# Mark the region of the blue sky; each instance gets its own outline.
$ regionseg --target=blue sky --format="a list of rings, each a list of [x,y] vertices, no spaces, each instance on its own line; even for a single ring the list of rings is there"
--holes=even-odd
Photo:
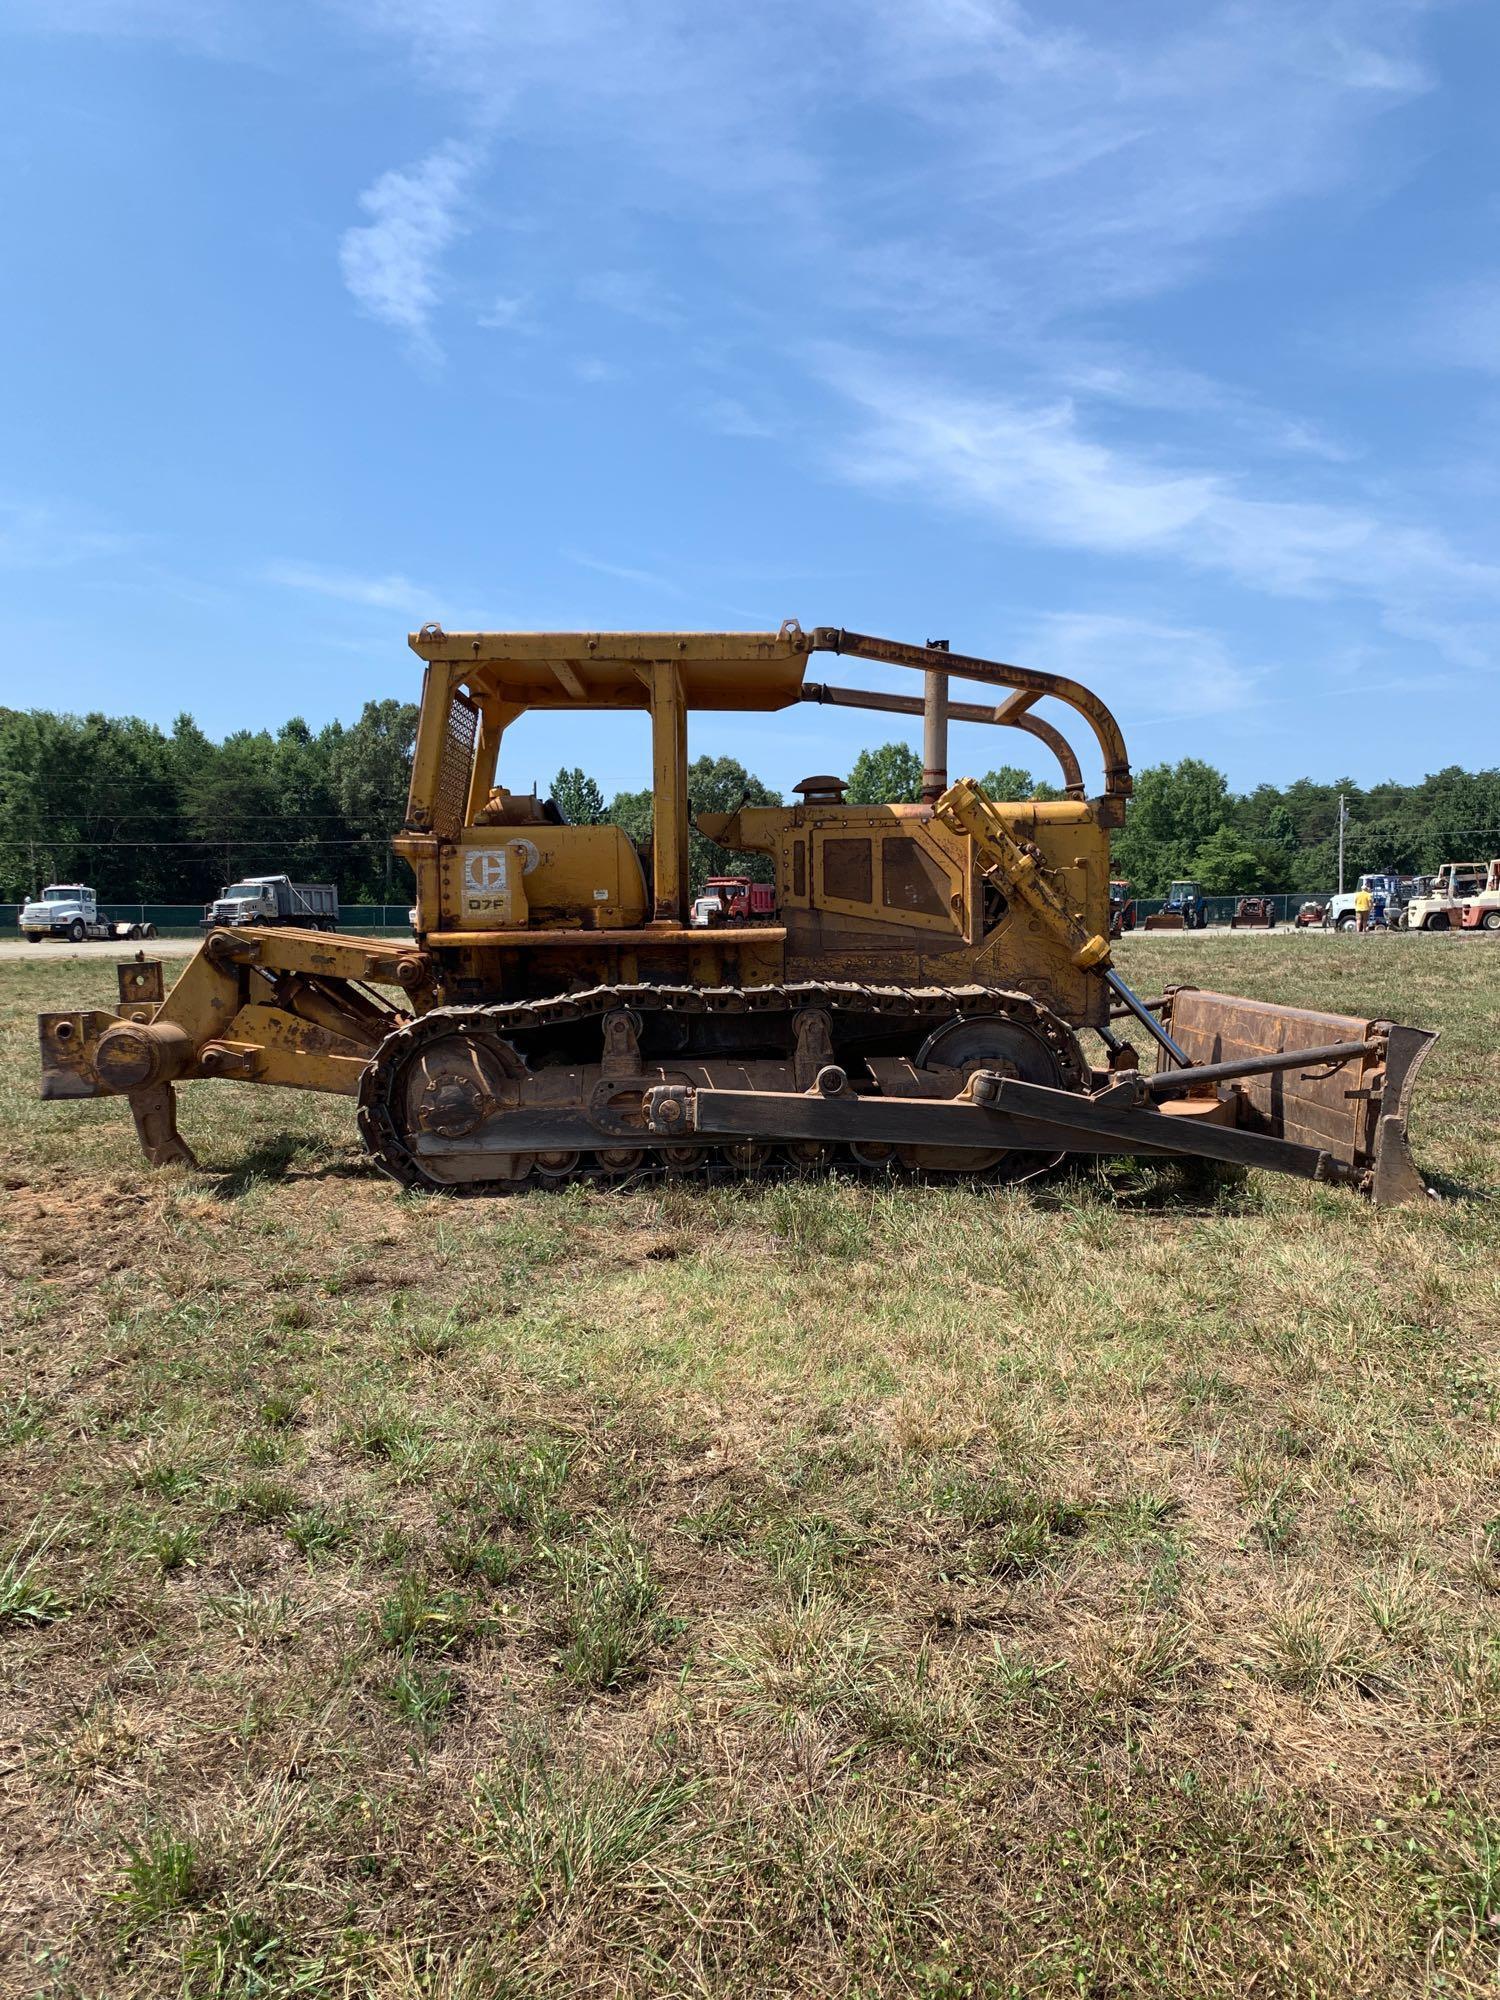
[[[197,719],[214,734],[303,714],[314,725],[418,685],[408,628],[774,627],[786,616],[963,648],[1081,676],[1117,709],[1137,764],[1200,753],[1242,786],[1301,775],[1410,778],[1445,764],[1496,762],[1500,620],[1500,278],[1495,101],[1500,11],[1477,1],[1327,0],[1026,7],[993,0],[323,0],[9,0],[0,29],[3,455],[0,459],[0,701]],[[777,719],[698,718],[691,750],[731,751],[783,788],[890,733],[883,720],[809,709]],[[609,789],[645,782],[645,728],[628,719],[527,720],[514,732],[512,783],[581,760]],[[954,768],[980,770],[1034,744],[961,730]]]

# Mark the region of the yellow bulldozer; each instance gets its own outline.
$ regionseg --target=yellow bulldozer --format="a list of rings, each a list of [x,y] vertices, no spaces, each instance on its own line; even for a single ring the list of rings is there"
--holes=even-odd
[[[1425,1192],[1406,1145],[1407,1105],[1431,1032],[1182,988],[1140,1000],[1111,964],[1109,843],[1132,788],[1123,736],[1105,704],[1073,680],[971,656],[790,621],[766,633],[448,633],[431,624],[408,640],[426,666],[407,813],[393,846],[416,876],[414,938],[395,942],[296,930],[214,929],[168,993],[159,961],[120,965],[120,1007],[40,1016],[43,1097],[126,1096],[151,1162],[195,1164],[176,1126],[175,1085],[205,1080],[320,1090],[356,1098],[360,1133],[379,1168],[409,1188],[496,1193],[581,1179],[600,1185],[652,1175],[859,1172],[1025,1177],[1070,1154],[1197,1160],[1286,1171],[1397,1202]],[[922,717],[925,773],[918,805],[851,805],[837,777],[807,778],[794,805],[694,814],[687,787],[689,711],[771,712],[810,702]],[[641,852],[616,825],[567,825],[550,801],[505,789],[497,777],[503,734],[526,711],[646,711],[652,730],[653,822]],[[1044,802],[991,800],[973,780],[947,781],[947,740],[954,719],[1028,731],[1058,759],[1062,796]],[[702,926],[690,922],[690,826],[727,849],[768,859],[775,887],[770,912]],[[811,682],[807,667],[822,652],[920,675],[921,692],[894,693]],[[1101,790],[1089,797],[1069,737],[1033,711],[1043,699],[1061,704],[1090,729],[1103,765]],[[1128,1019],[1155,1060],[1148,1074],[1117,1025]],[[953,700],[952,681],[974,683],[986,700]]]

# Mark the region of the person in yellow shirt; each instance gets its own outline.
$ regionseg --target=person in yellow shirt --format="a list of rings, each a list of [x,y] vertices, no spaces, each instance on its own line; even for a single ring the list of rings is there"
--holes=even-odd
[[[1368,930],[1373,901],[1373,895],[1366,887],[1360,887],[1355,894],[1354,903],[1356,918],[1356,930],[1362,933]]]

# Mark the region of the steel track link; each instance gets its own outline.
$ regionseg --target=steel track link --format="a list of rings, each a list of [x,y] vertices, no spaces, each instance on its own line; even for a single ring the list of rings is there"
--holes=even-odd
[[[819,981],[766,986],[709,988],[636,983],[604,986],[536,1000],[432,1008],[386,1038],[362,1074],[357,1124],[368,1150],[382,1171],[403,1186],[457,1195],[496,1195],[542,1184],[558,1187],[575,1181],[616,1188],[654,1180],[755,1180],[805,1178],[835,1169],[864,1177],[959,1178],[961,1174],[899,1168],[895,1158],[877,1165],[858,1161],[845,1146],[830,1145],[825,1161],[809,1164],[772,1147],[766,1160],[752,1164],[732,1158],[737,1146],[704,1147],[705,1158],[689,1164],[655,1158],[648,1142],[642,1163],[624,1169],[600,1163],[597,1153],[622,1149],[608,1143],[583,1156],[566,1177],[538,1176],[439,1185],[428,1178],[407,1143],[397,1099],[408,1062],[428,1043],[461,1032],[514,1044],[515,1037],[601,1017],[617,1009],[683,1015],[734,1014],[791,1014],[808,1007],[933,1027],[955,1019],[1001,1014],[1026,1026],[1054,1053],[1065,1088],[1082,1088],[1089,1072],[1075,1032],[1028,993],[975,985],[918,988]],[[973,1176],[985,1180],[1014,1179],[1002,1166]]]

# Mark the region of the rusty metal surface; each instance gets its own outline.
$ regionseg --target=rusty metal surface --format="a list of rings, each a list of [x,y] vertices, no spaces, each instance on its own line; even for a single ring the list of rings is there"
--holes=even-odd
[[[1063,780],[1064,795],[1071,799],[1082,799],[1086,791],[1076,755],[1061,730],[1024,710],[1013,712],[1008,704],[992,705],[950,700],[947,707],[947,720],[1005,726],[1022,730],[1044,743],[1058,761]],[[807,702],[885,712],[921,717],[925,711],[923,698],[879,691],[848,689],[824,683],[803,682],[800,699]]]
[[[591,930],[574,927],[434,932],[425,941],[433,948],[479,948],[555,952],[586,945],[598,950],[627,947],[650,952],[686,948],[707,953],[723,945],[783,945],[787,934],[784,926],[770,924],[746,926],[714,926],[709,930],[674,923],[642,928]]]
[[[48,1101],[87,1098],[110,1093],[98,1078],[93,1059],[101,1035],[117,1024],[118,1016],[101,1010],[43,1013],[38,1018],[41,1061],[41,1098]]]
[[[1416,1066],[1436,1036],[1420,1029],[1393,1030],[1391,1024],[1185,988],[1171,996],[1167,1018],[1173,1035],[1197,1064],[1242,1063],[1339,1044],[1360,1044],[1365,1052],[1356,1057],[1277,1069],[1247,1076],[1236,1084],[1241,1126],[1323,1149],[1346,1165],[1365,1171],[1374,1167],[1381,1112],[1404,1123]],[[1400,1034],[1400,1065],[1391,1065],[1392,1036]]]
[[[142,1018],[130,1011],[139,1007],[151,1008],[161,1003],[165,996],[164,965],[160,959],[148,960],[142,952],[133,960],[117,964],[117,981],[122,1015],[131,1014],[131,1018]]]
[[[1123,818],[1123,803],[1132,790],[1127,752],[1119,725],[1106,705],[1082,684],[1063,677],[977,657],[886,640],[833,627],[818,627],[809,635],[813,648],[921,670],[939,666],[958,679],[976,680],[1007,687],[1037,699],[1050,696],[1064,703],[1087,721],[1099,745],[1104,768],[1104,798],[1116,804]]]
[[[919,988],[812,982],[766,988],[610,987],[529,1002],[435,1009],[394,1035],[364,1072],[360,1085],[360,1127],[376,1159],[394,1178],[413,1185],[512,1185],[533,1170],[516,1162],[544,1152],[587,1151],[590,1171],[602,1177],[635,1171],[644,1159],[671,1169],[669,1150],[679,1135],[650,1126],[644,1104],[659,1088],[724,1089],[773,1100],[807,1089],[800,1076],[826,1088],[852,1048],[922,1021],[924,1034],[972,1017],[977,1023],[1001,1019],[1034,1039],[1057,1078],[1079,1088],[1090,1074],[1074,1036],[1030,997],[977,986]],[[465,1130],[436,1130],[431,1112],[450,1085],[468,1102],[472,1119]],[[633,1142],[636,1157],[621,1168],[604,1159],[619,1139]],[[940,1087],[950,1094],[963,1086],[967,1070],[944,1066]],[[584,1063],[558,1057],[580,1043],[592,1053]],[[668,1055],[647,1046],[663,1034],[681,1050]],[[680,1047],[692,1029],[698,1045]]]
[[[674,1102],[683,1107],[670,1126],[712,1136],[733,1134],[776,1140],[802,1138],[967,1150],[998,1149],[1034,1153],[1200,1157],[1332,1182],[1353,1180],[1354,1171],[1322,1148],[1234,1128],[1215,1118],[1187,1118],[1144,1106],[1128,1082],[1088,1095],[981,1073],[970,1079],[971,1095],[957,1100],[889,1099],[877,1096],[792,1094],[670,1087],[650,1107],[659,1119]]]
[[[161,1083],[134,1090],[128,1097],[139,1142],[148,1162],[154,1166],[180,1165],[189,1168],[197,1168],[198,1160],[177,1129],[175,1094],[171,1083]]]

